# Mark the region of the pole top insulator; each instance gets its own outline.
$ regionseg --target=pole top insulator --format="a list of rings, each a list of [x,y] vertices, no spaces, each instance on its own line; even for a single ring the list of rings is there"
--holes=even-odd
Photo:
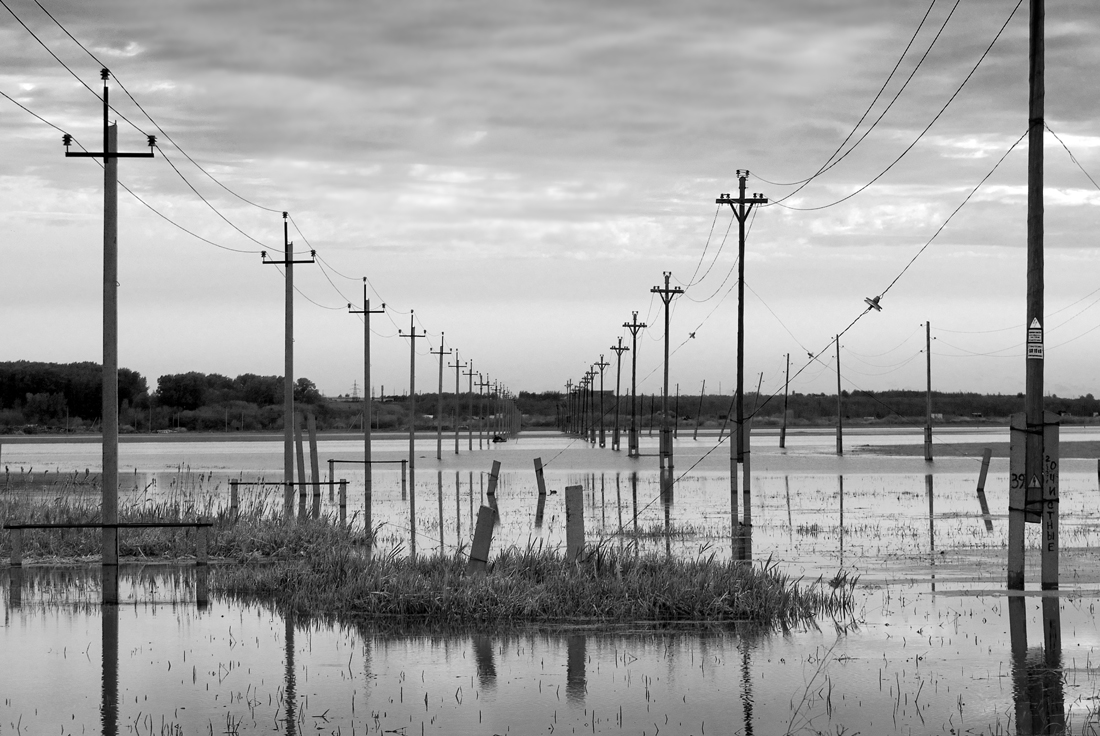
[[[62,137],[63,144],[66,148],[70,147],[72,142],[72,138],[71,134],[65,133]]]
[[[149,148],[154,148],[156,145],[156,135],[147,135],[147,140]]]
[[[737,178],[742,179],[747,178],[750,174],[749,170],[744,170],[738,169],[736,173]]]
[[[101,80],[106,81],[109,79],[110,73],[108,68],[105,67],[101,68]]]
[[[266,260],[267,256],[267,252],[266,250],[262,250],[261,252],[261,256],[262,260]]]
[[[288,212],[286,211],[285,210],[282,214],[282,216],[284,220],[288,218]]]

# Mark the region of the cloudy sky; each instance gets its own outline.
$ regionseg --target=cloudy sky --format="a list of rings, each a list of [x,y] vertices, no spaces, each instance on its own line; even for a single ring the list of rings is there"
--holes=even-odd
[[[513,390],[555,390],[605,355],[608,389],[615,381],[614,345],[634,311],[651,326],[638,337],[639,391],[661,391],[662,302],[650,292],[667,270],[686,293],[672,302],[672,380],[686,394],[732,390],[735,374],[737,224],[713,200],[737,189],[737,169],[749,169],[748,189],[772,200],[752,217],[746,253],[746,383],[781,392],[785,354],[791,353],[792,375],[821,353],[791,384],[799,392],[835,392],[833,337],[864,312],[864,298],[882,294],[883,311],[866,314],[839,341],[845,389],[924,388],[924,321],[932,323],[934,385],[938,390],[1016,393],[1024,387],[1026,139],[1015,148],[939,234],[942,225],[1024,133],[1027,125],[1027,4],[1011,0],[939,0],[929,5],[871,0],[579,2],[575,0],[344,2],[178,2],[3,0],[40,40],[0,8],[0,91],[94,150],[101,148],[99,91],[99,64],[106,64],[146,113],[111,82],[121,150],[144,150],[146,132],[159,135],[157,158],[121,161],[119,179],[150,206],[120,191],[120,362],[149,377],[185,371],[283,373],[283,278],[258,252],[282,253],[282,210],[290,211],[295,251],[317,250],[322,263],[296,267],[296,370],[331,395],[362,388],[362,323],[345,305],[362,306],[362,276],[370,278],[372,307],[385,301],[389,315],[373,317],[374,391],[407,391],[409,309],[430,340],[418,340],[417,386],[434,391],[440,341]],[[4,253],[0,360],[100,361],[102,173],[93,159],[64,159],[59,132],[0,98],[0,213]],[[1059,395],[1094,393],[1100,334],[1100,255],[1095,247],[1100,193],[1053,136],[1046,135],[1046,390]],[[1047,122],[1099,182],[1100,138],[1097,129],[1100,6],[1090,0],[1052,3],[1047,19]],[[852,152],[801,189],[791,184],[815,175],[838,149]]]

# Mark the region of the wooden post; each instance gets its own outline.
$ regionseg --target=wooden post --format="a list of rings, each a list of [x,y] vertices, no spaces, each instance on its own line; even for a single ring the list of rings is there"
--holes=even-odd
[[[339,482],[339,518],[341,527],[346,527],[347,492],[347,480],[342,478]],[[369,538],[370,532],[369,527],[367,527],[367,533]]]
[[[484,576],[486,573],[488,557],[491,544],[495,517],[497,513],[491,508],[482,505],[478,511],[476,527],[471,548],[470,559],[468,566],[468,573],[473,575]]]
[[[303,445],[303,440],[301,422],[301,418],[299,414],[295,413],[293,419],[296,442],[297,475],[298,492],[299,500],[298,517],[303,520],[306,516],[307,473],[306,472]]]
[[[306,416],[309,441],[310,458],[312,489],[313,493],[311,515],[313,519],[318,519],[320,515],[321,492],[320,485],[316,422],[313,413],[309,412]]]
[[[196,605],[199,611],[206,610],[209,604],[209,570],[207,566],[197,567],[195,574],[196,580]]]
[[[238,485],[239,481],[236,479],[230,479],[230,513],[233,519],[236,519],[239,514],[239,489]]]
[[[566,486],[565,493],[566,499],[566,526],[567,548],[567,561],[576,562],[584,550],[583,488],[581,485]]]
[[[539,496],[546,496],[546,490],[543,467],[541,457],[534,458],[534,467]]]
[[[488,497],[495,497],[496,489],[499,478],[499,473],[501,462],[494,460],[493,462],[492,469],[489,475],[489,482],[487,492]]]
[[[1010,479],[1008,513],[1007,588],[1014,590],[1024,590],[1024,548],[1026,495],[1025,452],[1026,414],[1016,413],[1010,417]]]
[[[207,526],[196,527],[196,566],[206,566],[208,563],[208,556],[209,534],[211,527]]]
[[[335,461],[332,459],[328,459],[328,477],[329,499],[330,503],[334,501],[334,469]]]
[[[401,474],[401,481],[402,499],[405,500],[407,485],[407,460],[403,459],[400,460]]]
[[[20,529],[9,529],[12,548],[11,552],[10,565],[13,567],[21,567],[23,556],[23,534],[24,530]]]
[[[985,486],[992,453],[991,448],[986,448],[983,453],[983,457],[977,487],[977,494],[987,533],[993,533],[993,525],[985,493]]]

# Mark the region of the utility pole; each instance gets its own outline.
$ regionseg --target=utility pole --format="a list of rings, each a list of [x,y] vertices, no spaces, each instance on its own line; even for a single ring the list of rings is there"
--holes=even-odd
[[[444,356],[452,353],[452,350],[443,351],[444,335],[446,333],[441,332],[440,347],[439,351],[430,351],[430,354],[439,354],[439,372],[437,412],[437,460],[442,460],[442,436],[443,414],[443,396],[442,398],[443,383]]]
[[[703,403],[705,392],[705,378],[702,383],[699,402],[696,419],[695,428],[693,434],[693,440],[697,440],[697,436],[702,414]]]
[[[839,335],[836,336],[837,388],[837,418],[836,441],[836,454],[839,456],[843,455],[842,424],[842,404],[841,381],[840,350]]]
[[[310,260],[294,260],[292,248],[293,244],[288,238],[288,213],[283,211],[284,239],[284,257],[282,261],[268,260],[266,251],[261,252],[262,263],[269,265],[284,266],[285,286],[285,309],[284,352],[285,356],[284,379],[284,464],[285,510],[288,518],[293,518],[294,474],[294,415],[293,326],[293,268],[294,264],[311,264],[315,262],[315,251],[311,250]]]
[[[933,461],[932,448],[932,392],[930,346],[931,341],[930,332],[930,322],[926,321],[926,374],[927,378],[926,399],[926,422],[924,436],[924,458],[927,463]]]
[[[594,398],[596,369],[593,363],[586,375],[586,380],[588,403],[587,401],[588,419],[588,439],[591,444],[595,444],[597,440],[595,418],[595,405]]]
[[[448,364],[448,367],[455,367],[455,405],[454,422],[455,444],[455,455],[459,454],[459,450],[460,432],[459,428],[460,400],[460,370],[470,364],[462,364],[459,359],[459,352],[454,350],[455,360],[454,364]]]
[[[787,426],[788,406],[789,377],[790,361],[790,354],[786,353],[786,377],[784,385],[784,393],[783,414],[780,435],[779,448],[785,448],[785,443]]]
[[[484,431],[484,414],[485,410],[484,389],[490,385],[487,373],[483,378],[481,373],[478,373],[479,379],[476,385],[479,387],[479,409],[478,413],[479,435],[479,450],[483,449]]]
[[[564,385],[565,389],[564,399],[565,407],[561,425],[563,432],[571,432],[572,428],[572,404],[573,400],[572,379],[568,379]]]
[[[671,471],[673,467],[671,431],[668,420],[669,361],[669,350],[670,302],[674,297],[684,292],[680,287],[669,287],[671,272],[663,272],[665,284],[663,288],[656,286],[651,288],[651,293],[659,294],[664,304],[664,373],[662,403],[662,420],[660,442],[660,456],[659,467],[663,469],[667,468]]]
[[[604,355],[600,354],[600,359],[595,365],[599,368],[600,384],[600,404],[599,437],[599,446],[602,448],[606,446],[605,421],[604,398],[605,394],[604,385],[604,371],[610,364],[604,360]]]
[[[151,158],[156,144],[155,136],[147,136],[147,142],[150,149],[147,153],[118,152],[117,147],[117,125],[109,124],[109,70],[103,67],[101,74],[103,93],[102,99],[103,149],[99,152],[74,152],[69,150],[72,140],[71,134],[62,134],[66,157],[102,158],[104,174],[103,268],[103,328],[102,341],[103,353],[102,378],[102,495],[101,518],[103,524],[101,540],[102,565],[116,567],[118,562],[117,527],[106,527],[118,522],[118,299],[118,256],[117,167],[119,158]]]
[[[748,217],[755,205],[766,204],[768,200],[762,194],[754,193],[752,197],[746,197],[746,182],[750,171],[738,169],[736,173],[739,183],[739,196],[732,199],[727,192],[716,199],[716,204],[728,204],[737,220],[739,228],[737,348],[736,368],[735,421],[736,436],[731,448],[731,492],[734,527],[740,537],[740,532],[737,528],[739,523],[736,517],[737,473],[736,465],[744,462],[744,285],[746,222]]]
[[[416,523],[415,512],[415,426],[416,419],[415,398],[415,340],[419,338],[426,338],[426,329],[418,335],[415,326],[415,319],[414,310],[410,310],[410,331],[406,334],[399,330],[398,335],[409,338],[410,348],[410,380],[408,412],[409,416],[409,454],[408,465],[409,487],[410,529],[410,538],[412,542],[410,549],[411,554],[415,556],[415,527]]]
[[[621,372],[621,356],[624,351],[629,351],[630,348],[622,344],[622,338],[620,335],[617,346],[611,346],[610,349],[616,352],[617,358],[616,384],[615,393],[615,420],[612,438],[612,449],[616,451],[620,450],[620,429],[621,425],[620,416],[621,398],[620,394]]]
[[[628,456],[636,458],[639,454],[639,442],[637,422],[636,391],[637,347],[637,335],[639,330],[648,326],[644,323],[637,323],[638,312],[633,310],[632,323],[623,323],[623,326],[631,331],[632,339],[631,410],[631,422],[628,439]]]
[[[363,276],[363,310],[353,310],[352,305],[348,304],[349,314],[363,314],[364,328],[364,382],[363,400],[364,404],[363,415],[365,491],[364,527],[369,545],[373,545],[372,520],[372,391],[370,365],[371,363],[370,314],[382,314],[385,310],[385,303],[380,310],[371,310],[367,292],[367,278]]]
[[[473,413],[474,400],[473,387],[473,375],[481,376],[473,370],[473,362],[471,358],[467,365],[469,369],[467,373],[462,374],[468,377],[468,384],[469,406],[467,426],[468,434],[468,451],[472,451],[472,435]]]

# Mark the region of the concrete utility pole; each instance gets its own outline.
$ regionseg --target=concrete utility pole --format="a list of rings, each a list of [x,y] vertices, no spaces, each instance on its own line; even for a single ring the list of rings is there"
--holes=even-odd
[[[293,244],[288,237],[288,213],[283,211],[284,239],[284,257],[282,261],[268,260],[266,251],[261,252],[262,263],[269,265],[284,265],[285,285],[285,309],[284,352],[285,356],[284,381],[284,460],[285,510],[289,519],[293,516],[294,476],[294,415],[293,326],[293,264],[311,264],[315,262],[315,251],[311,250],[310,260],[294,260],[292,248]]]
[[[600,354],[600,360],[594,365],[599,368],[600,386],[600,395],[599,410],[600,414],[599,425],[599,446],[602,448],[606,446],[605,421],[604,398],[605,394],[604,385],[604,371],[610,364],[604,360],[604,355]]]
[[[483,377],[481,373],[478,373],[479,379],[476,385],[479,387],[478,417],[479,433],[479,450],[483,448],[485,421],[484,422],[485,404],[484,389],[490,385],[487,374]]]
[[[786,353],[786,376],[784,386],[784,393],[783,414],[780,435],[779,448],[785,448],[785,443],[787,426],[788,404],[790,357],[790,353]]]
[[[144,153],[125,153],[117,151],[117,125],[110,125],[108,118],[109,107],[108,69],[103,68],[100,73],[103,84],[103,150],[99,152],[74,152],[69,150],[72,140],[71,134],[62,134],[66,157],[102,158],[104,174],[103,268],[103,329],[102,340],[103,354],[102,377],[102,495],[101,518],[103,525],[116,524],[118,520],[118,325],[117,159],[122,158],[151,158],[156,144],[155,136],[148,136],[147,140],[150,150]],[[101,542],[102,565],[115,567],[118,563],[117,527],[103,526]]]
[[[754,193],[752,197],[746,197],[746,182],[750,172],[746,170],[736,170],[739,183],[739,196],[732,199],[727,192],[716,199],[716,204],[729,204],[739,225],[738,278],[737,356],[736,363],[735,424],[736,436],[731,448],[731,496],[734,500],[732,506],[736,516],[737,474],[736,465],[744,462],[744,285],[746,221],[754,206],[768,201],[762,194]],[[738,521],[735,517],[734,524],[736,529]]]
[[[589,370],[586,374],[588,421],[588,436],[590,444],[595,444],[597,440],[595,417],[595,403],[594,398],[596,372],[594,363]]]
[[[671,429],[668,420],[669,359],[669,351],[670,337],[669,333],[670,319],[670,302],[674,297],[684,292],[680,287],[669,287],[671,272],[663,272],[665,284],[663,288],[659,286],[651,287],[651,293],[659,294],[664,304],[664,374],[662,400],[662,420],[660,440],[660,454],[659,468],[673,470]]]
[[[438,391],[437,414],[437,460],[442,460],[442,436],[443,414],[443,396],[442,398],[443,383],[444,356],[452,353],[452,350],[443,351],[444,333],[441,332],[440,347],[440,351],[430,351],[430,353],[439,355],[439,374]],[[456,448],[457,446],[457,437],[456,439]]]
[[[467,426],[468,434],[468,450],[472,452],[472,435],[473,413],[474,400],[473,387],[473,375],[481,375],[473,370],[473,362],[471,358],[467,365],[469,369],[464,375],[468,377],[468,386],[469,406]]]
[[[363,415],[365,491],[364,505],[364,527],[369,545],[373,543],[372,524],[372,392],[370,367],[371,363],[370,314],[382,314],[385,310],[385,303],[380,310],[371,310],[367,292],[367,278],[363,276],[363,310],[353,310],[352,305],[348,304],[349,314],[363,314],[364,328],[364,385],[363,400],[364,404]]]
[[[628,439],[628,456],[636,458],[639,454],[639,442],[637,422],[637,409],[636,405],[637,399],[636,386],[637,350],[637,335],[639,330],[648,326],[644,323],[637,323],[638,312],[633,310],[632,323],[623,323],[623,327],[631,330],[632,341],[631,408],[631,422]]]
[[[564,385],[565,389],[565,393],[563,397],[565,405],[561,425],[563,432],[571,432],[572,428],[572,404],[573,398],[572,383],[572,379],[568,379]]]
[[[926,422],[924,436],[924,458],[927,463],[933,461],[932,448],[932,391],[930,346],[931,342],[930,331],[930,322],[926,321],[926,374],[927,378],[926,399]]]
[[[426,338],[426,329],[418,335],[415,326],[415,319],[414,310],[410,310],[410,330],[407,334],[400,330],[397,332],[400,336],[409,338],[410,346],[410,380],[408,409],[409,417],[409,458],[408,463],[409,489],[410,528],[412,544],[409,551],[415,556],[415,424],[416,420],[415,397],[415,339]]]
[[[839,456],[843,455],[842,424],[842,403],[841,380],[840,351],[839,335],[836,336],[837,390],[837,418],[836,441],[836,454]]]
[[[460,423],[459,419],[460,409],[460,370],[470,364],[462,364],[459,359],[459,352],[454,350],[455,364],[448,364],[448,367],[455,367],[455,400],[454,423],[455,445],[455,455],[459,454],[459,450],[460,432],[459,427]]]
[[[624,351],[629,351],[630,348],[622,344],[622,338],[619,336],[617,345],[609,347],[616,352],[617,358],[617,363],[615,397],[615,419],[612,440],[612,449],[616,451],[620,450],[620,433],[621,423],[620,418],[621,396],[621,356]]]

